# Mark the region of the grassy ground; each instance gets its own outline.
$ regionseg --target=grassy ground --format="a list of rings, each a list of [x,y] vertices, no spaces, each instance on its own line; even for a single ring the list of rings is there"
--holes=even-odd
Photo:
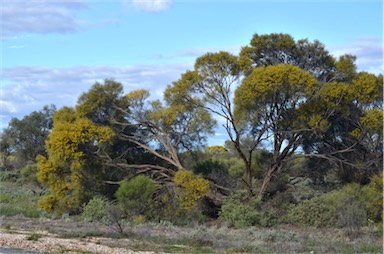
[[[73,239],[79,239],[83,241],[93,241],[100,245],[122,248],[139,251],[150,251],[170,253],[383,253],[382,238],[373,228],[363,228],[352,240],[343,230],[332,228],[322,229],[293,227],[289,225],[283,225],[271,228],[260,228],[254,227],[236,230],[218,222],[207,225],[195,225],[188,227],[178,227],[169,222],[149,223],[138,225],[125,225],[124,230],[125,234],[121,235],[112,229],[97,223],[88,223],[81,221],[79,217],[64,216],[59,218],[48,216],[36,207],[38,196],[27,187],[15,182],[0,182],[0,209],[1,215],[0,222],[2,231],[17,234],[18,230],[28,231],[32,240],[39,237],[39,232],[45,232],[58,238]]]

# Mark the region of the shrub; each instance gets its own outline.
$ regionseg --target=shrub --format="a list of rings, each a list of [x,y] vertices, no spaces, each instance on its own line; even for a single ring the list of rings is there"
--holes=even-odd
[[[206,196],[209,190],[209,182],[205,179],[200,176],[195,175],[191,172],[186,170],[179,170],[176,174],[174,179],[176,188],[175,188],[178,200],[180,204],[182,210],[189,211],[193,210],[198,200]]]
[[[83,208],[83,212],[81,216],[82,219],[88,222],[99,222],[110,227],[112,229],[122,234],[124,233],[123,228],[123,218],[121,209],[115,203],[108,200],[106,197],[96,196],[89,201]]]
[[[381,176],[377,176],[372,178],[370,186],[362,186],[356,183],[347,184],[342,188],[308,200],[296,205],[290,205],[288,211],[285,221],[290,223],[310,226],[321,227],[332,226],[337,225],[341,227],[345,227],[350,231],[355,231],[367,223],[367,219],[377,222],[381,220],[382,212],[382,191],[380,181],[382,181]]]
[[[197,174],[201,174],[205,176],[207,176],[213,173],[224,172],[226,172],[227,171],[226,166],[224,163],[218,160],[210,158],[210,159],[205,160],[200,162],[197,162],[195,166],[193,168],[193,172]]]
[[[93,198],[83,207],[83,211],[81,215],[82,219],[86,221],[91,222],[97,221],[98,222],[102,222],[106,219],[108,215],[107,213],[107,209],[111,204],[109,200],[107,198],[99,196],[97,196]]]
[[[5,182],[18,182],[20,176],[18,171],[0,171],[0,181]]]
[[[21,177],[24,182],[30,182],[35,184],[39,184],[36,174],[38,170],[37,168],[37,164],[29,164],[20,170]]]
[[[285,221],[292,224],[309,226],[320,227],[334,226],[336,223],[336,207],[323,196],[315,197],[309,200],[306,200],[301,203],[297,205],[291,204],[288,209],[288,213],[285,218]]]
[[[361,227],[365,224],[366,220],[367,214],[366,210],[361,202],[356,202],[355,197],[351,196],[348,200],[344,201],[342,206],[337,210],[337,217],[338,225],[342,227],[347,229],[347,233],[350,237],[354,237],[359,231]]]
[[[124,181],[117,190],[115,195],[117,199],[118,204],[125,213],[129,216],[137,215],[143,213],[151,201],[152,200],[152,196],[156,189],[156,184],[152,180],[145,176],[140,175],[128,181]]]
[[[27,217],[39,217],[42,215],[42,211],[37,208],[37,202],[38,196],[30,190],[27,190],[22,186],[15,184],[4,185],[0,184],[0,214],[4,216],[12,216],[22,214]]]
[[[370,201],[366,204],[367,212],[367,217],[375,222],[382,222],[383,216],[383,173],[381,173],[381,174],[373,176],[370,183],[365,189],[366,197]]]
[[[277,210],[273,208],[269,208],[264,211],[261,212],[258,224],[263,227],[270,227],[274,226],[280,222],[280,221]]]
[[[224,201],[221,208],[220,214],[220,218],[221,218],[230,223],[236,228],[240,228],[252,226],[258,224],[260,221],[260,212],[257,211],[260,205],[260,200],[253,198],[249,200],[246,192],[237,192],[227,197]]]

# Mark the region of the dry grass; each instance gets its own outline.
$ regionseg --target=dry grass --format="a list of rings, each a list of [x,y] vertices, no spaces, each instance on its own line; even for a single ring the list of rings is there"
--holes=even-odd
[[[47,235],[56,238],[95,244],[99,246],[112,249],[140,251],[150,251],[170,253],[382,253],[382,238],[372,229],[364,228],[359,236],[352,240],[340,229],[326,229],[300,228],[289,226],[281,226],[274,228],[252,228],[237,230],[218,224],[210,226],[197,225],[193,227],[179,227],[166,222],[160,223],[151,223],[135,226],[126,225],[125,231],[127,235],[121,235],[106,226],[95,223],[85,223],[74,217],[62,219],[50,219],[44,218],[34,219],[21,216],[0,218],[2,232],[17,235],[21,230],[29,235],[36,233],[40,234],[40,238],[35,241],[30,241],[29,245],[40,242]]]

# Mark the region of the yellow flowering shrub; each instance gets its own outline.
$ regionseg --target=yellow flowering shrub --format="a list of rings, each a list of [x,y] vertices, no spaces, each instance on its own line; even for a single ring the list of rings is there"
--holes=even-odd
[[[194,207],[197,201],[202,198],[206,196],[209,190],[209,182],[205,179],[200,176],[195,175],[191,172],[186,170],[181,170],[176,173],[174,180],[176,188],[177,198],[180,203],[182,209],[186,211],[191,211]]]

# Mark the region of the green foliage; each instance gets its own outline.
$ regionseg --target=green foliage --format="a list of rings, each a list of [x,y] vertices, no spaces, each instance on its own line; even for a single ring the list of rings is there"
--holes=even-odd
[[[20,172],[21,177],[24,182],[30,182],[36,184],[38,184],[39,183],[36,175],[38,171],[37,166],[37,164],[28,164],[28,165],[21,169]]]
[[[197,162],[195,166],[193,168],[193,172],[197,174],[201,174],[205,176],[207,176],[213,173],[227,172],[226,166],[223,161],[218,160],[214,159],[210,159],[199,162]]]
[[[81,217],[84,220],[90,222],[101,222],[105,221],[108,215],[107,211],[107,207],[111,206],[111,203],[107,198],[99,196],[95,196],[83,207]]]
[[[339,226],[347,229],[347,231],[348,235],[353,236],[359,231],[362,226],[366,224],[367,214],[367,212],[365,208],[361,202],[356,202],[354,196],[351,196],[351,197],[343,202],[343,206],[338,208],[337,215],[337,221]]]
[[[33,232],[25,238],[27,239],[25,240],[32,241],[37,241],[43,236],[37,233]]]
[[[128,181],[124,181],[117,190],[115,195],[117,199],[118,204],[125,213],[130,216],[142,214],[146,209],[151,202],[152,201],[152,197],[154,193],[157,188],[156,184],[150,179],[147,176],[140,175]]]
[[[36,156],[40,154],[46,155],[44,145],[45,140],[49,134],[52,127],[53,116],[56,110],[55,106],[51,105],[52,106],[45,106],[42,110],[33,112],[22,119],[12,118],[7,128],[3,132],[1,136],[1,147],[5,149],[4,145],[17,157],[24,161],[24,165],[29,162],[36,162]]]
[[[319,227],[329,227],[337,225],[341,227],[345,227],[349,230],[354,231],[367,224],[367,219],[376,222],[381,221],[382,211],[382,199],[383,195],[380,186],[380,180],[382,182],[382,176],[376,176],[371,179],[371,184],[367,186],[362,186],[355,183],[347,184],[342,188],[314,198],[306,200],[299,204],[289,206],[288,213],[285,218],[286,222],[295,224]]]
[[[113,119],[116,120],[121,120],[123,114],[115,108],[116,106],[125,109],[128,105],[127,101],[123,96],[123,87],[121,83],[108,79],[106,79],[102,84],[97,82],[92,86],[90,90],[80,96],[77,104],[76,111],[79,117],[84,117],[89,119],[93,122],[99,124],[110,125]]]
[[[109,201],[106,197],[97,196],[93,198],[83,207],[83,211],[81,217],[84,220],[90,222],[99,222],[103,224],[108,226],[122,235],[124,232],[124,226],[123,228],[124,221],[124,217],[122,212],[119,206],[118,206],[113,202]]]
[[[223,146],[215,145],[217,146],[210,146],[206,149],[209,155],[216,157],[223,157],[227,155],[228,155],[228,150]]]
[[[282,34],[273,33],[269,34],[254,34],[250,42],[250,45],[242,48],[239,61],[241,66],[244,70],[247,76],[251,73],[253,68],[263,66],[271,66],[281,64],[293,64],[304,70],[308,71],[320,81],[326,80],[333,74],[335,61],[334,59],[325,48],[323,44],[316,40],[313,42],[308,41],[308,39],[303,39],[296,41],[290,34]]]
[[[248,195],[244,192],[239,192],[232,194],[225,199],[221,207],[220,218],[228,222],[236,228],[240,228],[247,227],[259,224],[261,215],[259,211],[260,209],[260,201],[256,198],[249,199]]]
[[[383,190],[383,173],[381,173],[381,174],[373,176],[371,179],[371,181],[365,190],[366,194],[366,199],[367,197],[369,201],[366,205],[368,216],[368,218],[374,221],[375,222],[382,222],[383,220],[383,197],[384,199]]]
[[[20,179],[20,172],[16,171],[0,171],[0,181],[3,182],[18,182]]]
[[[347,54],[347,55],[340,56],[338,61],[336,62],[335,66],[337,70],[338,74],[337,77],[338,81],[347,82],[351,81],[356,75],[356,71],[357,67],[355,63],[356,59],[356,56],[351,55]]]
[[[321,196],[319,197],[315,197],[309,200],[306,200],[301,203],[297,205],[290,205],[288,209],[289,209],[287,216],[285,218],[286,222],[293,224],[308,226],[319,227],[330,227],[336,225],[336,207],[326,199],[326,197]]]
[[[38,209],[37,205],[38,195],[31,191],[26,189],[18,184],[14,183],[5,182],[1,182],[0,187],[0,214],[3,216],[8,216],[23,215],[27,217],[40,217],[42,214],[42,210]]]

